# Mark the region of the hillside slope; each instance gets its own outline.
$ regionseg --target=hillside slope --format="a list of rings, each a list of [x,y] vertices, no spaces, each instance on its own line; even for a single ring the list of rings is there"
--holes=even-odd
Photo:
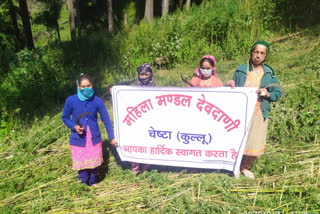
[[[320,212],[320,139],[320,25],[291,36],[272,39],[271,54],[267,62],[275,68],[281,84],[286,89],[286,97],[274,105],[269,124],[268,142],[265,155],[258,159],[253,169],[257,180],[249,180],[242,176],[237,180],[227,174],[213,172],[187,173],[185,169],[170,167],[164,167],[140,175],[134,176],[125,164],[120,165],[112,150],[104,141],[105,163],[101,168],[99,187],[90,188],[77,181],[77,173],[71,169],[70,147],[68,143],[69,131],[61,121],[61,113],[52,117],[48,116],[34,123],[31,127],[16,130],[0,142],[0,213],[38,213],[42,212],[57,213],[144,213],[228,213],[256,211],[270,211],[315,213]],[[191,75],[197,65],[185,64],[171,70],[156,71],[155,80],[159,86],[183,86],[179,75]],[[244,57],[234,61],[218,62],[218,75],[224,82],[231,77],[237,64],[244,63],[248,60]],[[108,112],[112,115],[110,100],[107,104]],[[102,128],[102,133],[105,138],[107,133]]]

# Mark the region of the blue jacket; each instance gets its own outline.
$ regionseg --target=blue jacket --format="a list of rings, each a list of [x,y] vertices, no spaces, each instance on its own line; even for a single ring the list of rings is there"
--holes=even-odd
[[[89,125],[92,136],[93,145],[95,145],[101,141],[101,135],[100,130],[98,125],[97,114],[99,112],[100,117],[106,128],[108,135],[109,139],[114,139],[114,135],[112,125],[106,108],[102,99],[94,95],[90,99],[86,101],[82,101],[78,98],[77,93],[67,98],[65,103],[63,112],[62,116],[62,120],[65,124],[65,125],[71,129],[70,144],[76,146],[85,147],[86,141],[86,134],[87,125]],[[73,129],[76,124],[77,126],[76,121],[79,115],[86,112],[91,113],[82,117],[80,121],[81,124],[85,129],[84,133],[80,135]],[[72,116],[70,119],[70,115]]]
[[[269,91],[270,97],[261,97],[261,110],[263,115],[265,119],[268,118],[270,110],[271,110],[270,103],[271,102],[275,102],[279,100],[282,94],[280,90],[278,88],[274,87],[269,87],[271,88],[267,88],[268,93]],[[279,83],[279,82],[276,75],[271,67],[263,64],[264,74],[261,80],[260,87],[261,88],[263,88],[269,84],[274,83],[280,84]],[[239,65],[233,77],[233,79],[235,82],[235,86],[238,87],[243,87],[245,84],[248,71],[249,70],[248,65]]]

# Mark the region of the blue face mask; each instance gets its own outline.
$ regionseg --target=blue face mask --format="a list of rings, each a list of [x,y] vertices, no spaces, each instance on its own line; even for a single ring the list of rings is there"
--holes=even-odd
[[[79,89],[78,87],[77,94],[78,98],[82,101],[85,101],[89,99],[93,96],[94,92],[94,89],[90,88],[87,88],[87,87],[83,89]]]

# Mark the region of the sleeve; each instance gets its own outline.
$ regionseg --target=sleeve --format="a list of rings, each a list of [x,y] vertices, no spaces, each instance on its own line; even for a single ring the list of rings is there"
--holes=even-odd
[[[236,72],[235,70],[232,80],[236,81]]]
[[[70,116],[72,113],[72,104],[70,98],[70,96],[66,101],[64,107],[62,116],[62,120],[66,126],[72,130],[73,130],[73,129],[76,124],[76,123],[71,120]]]
[[[245,78],[247,77],[240,78],[240,76],[241,76],[239,71],[237,70],[236,70],[233,76],[232,81],[233,79],[235,83],[235,87],[243,87],[245,82]]]
[[[247,75],[246,73],[247,67],[244,65],[239,65],[236,70],[233,76],[232,81],[233,79],[235,83],[235,87],[243,87],[245,84]]]
[[[223,87],[224,86],[222,82],[218,77],[216,81],[216,86],[214,87]]]
[[[196,87],[198,83],[198,78],[197,77],[193,77],[190,82],[192,85]],[[189,84],[188,87],[190,87]]]
[[[105,105],[101,99],[99,99],[98,109],[100,116],[101,119],[105,126],[106,130],[108,134],[109,139],[111,140],[115,138],[114,135],[113,129],[110,118],[106,109]]]
[[[234,80],[235,84],[235,87],[239,87],[240,86],[239,81],[237,70],[234,72],[234,74],[232,80]]]
[[[268,90],[268,91],[270,95],[271,96],[267,99],[269,99],[269,101],[274,102],[278,101],[281,97],[282,93],[279,88],[275,87],[271,87],[266,89]],[[274,83],[279,84],[279,82],[277,77],[276,75],[273,77],[271,77],[271,83]]]

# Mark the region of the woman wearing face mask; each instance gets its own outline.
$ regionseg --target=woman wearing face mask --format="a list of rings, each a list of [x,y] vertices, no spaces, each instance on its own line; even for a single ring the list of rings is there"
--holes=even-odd
[[[137,70],[138,75],[137,79],[136,86],[148,87],[152,87],[156,86],[156,85],[153,80],[153,71],[151,65],[145,63],[141,65],[140,65]],[[149,164],[145,164],[133,162],[131,162],[132,172],[136,175],[140,172],[142,173],[146,171],[151,165]]]
[[[111,144],[116,147],[117,143],[114,137],[112,126],[107,110],[102,99],[94,95],[93,84],[92,78],[88,75],[82,74],[77,81],[77,94],[68,97],[65,103],[62,116],[62,120],[67,127],[71,129],[70,141],[73,165],[72,168],[78,171],[78,177],[81,182],[91,186],[95,183],[97,167],[101,165],[103,161],[101,132],[98,125],[97,114],[99,112],[100,117],[106,128]],[[77,119],[81,116],[80,124],[79,126]],[[87,113],[86,116],[82,114]]]
[[[192,78],[190,82],[194,87],[223,87],[223,85],[222,81],[218,78],[217,79],[216,70],[216,61],[214,57],[209,55],[204,55],[206,56],[203,56],[200,62],[200,67],[195,71],[197,76]]]
[[[151,65],[145,63],[141,65],[140,65],[137,70],[138,75],[137,79],[136,86],[147,86],[152,87],[156,86],[156,85],[153,80],[153,71]]]

